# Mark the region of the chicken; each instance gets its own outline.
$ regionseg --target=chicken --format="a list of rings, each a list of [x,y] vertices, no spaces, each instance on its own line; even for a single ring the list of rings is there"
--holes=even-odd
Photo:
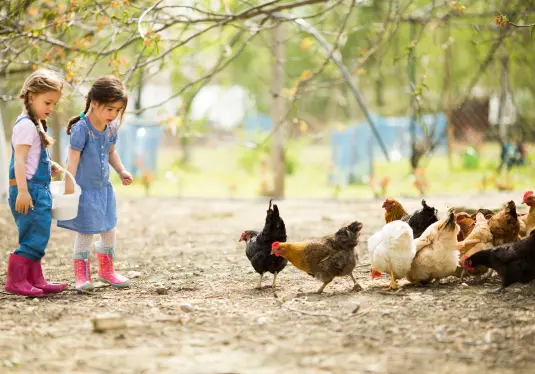
[[[524,222],[525,228],[523,236],[529,236],[531,232],[535,229],[535,196],[533,191],[527,191],[523,197],[523,203],[530,207],[529,212],[525,217]]]
[[[478,213],[482,213],[487,221],[488,220],[495,214],[495,212],[489,209],[483,208],[481,208],[471,215],[471,218],[475,221]]]
[[[449,208],[446,217],[434,223],[425,230],[421,237],[415,240],[416,254],[412,262],[410,270],[407,275],[407,279],[412,283],[418,285],[432,283],[438,284],[440,279],[454,274],[457,268],[459,261],[459,256],[456,247],[457,242],[456,238],[459,228],[455,221],[454,208]]]
[[[413,231],[414,238],[418,238],[425,230],[430,225],[438,220],[436,209],[427,205],[425,200],[421,200],[422,209],[417,210],[410,215],[406,212],[402,205],[397,201],[393,199],[386,199],[382,206],[385,210],[385,222],[389,223],[397,220],[401,220],[408,223],[411,227]]]
[[[525,283],[535,280],[535,230],[527,237],[517,242],[504,244],[490,249],[478,252],[464,260],[463,267],[471,270],[478,266],[485,266],[494,269],[502,279],[502,285],[498,291],[502,290],[511,285],[518,282]]]
[[[328,235],[314,240],[302,242],[289,242],[285,243],[275,242],[272,246],[272,253],[285,258],[289,261],[298,269],[305,272],[324,283],[316,293],[322,293],[324,289],[335,277],[350,276],[354,283],[354,290],[359,291],[363,289],[356,281],[352,273],[356,265],[356,259],[355,250],[362,227],[362,223],[356,221],[341,228],[333,235]]]
[[[422,206],[422,209],[417,210],[406,218],[402,219],[403,221],[407,222],[412,229],[414,239],[419,238],[428,227],[432,224],[438,221],[437,210],[433,207],[428,206],[423,198],[421,202]]]
[[[412,229],[406,222],[400,221],[394,221],[387,224],[378,232],[371,236],[368,240],[368,247],[371,265],[371,275],[372,279],[380,276],[382,272],[390,274],[390,282],[389,289],[398,289],[397,280],[405,277],[411,266],[412,261],[415,255],[415,247],[413,241],[413,233]]]
[[[385,223],[388,223],[408,217],[408,213],[404,209],[402,205],[396,200],[387,198],[384,202],[382,206],[385,210],[384,219],[385,217]]]
[[[455,219],[460,228],[460,230],[457,236],[457,240],[458,242],[462,241],[466,238],[468,237],[468,236],[475,226],[475,219],[472,219],[470,215],[468,213],[464,212],[459,212],[461,213],[456,214]]]
[[[520,239],[519,232],[520,230],[520,226],[514,201],[509,201],[501,211],[493,215],[489,220],[489,227],[493,236],[493,244],[496,246],[517,241]]]
[[[273,242],[285,242],[287,238],[286,233],[285,225],[283,220],[280,216],[278,208],[275,203],[272,209],[270,200],[263,230],[259,234],[257,231],[249,230],[244,231],[241,235],[239,242],[245,241],[246,245],[246,255],[256,272],[260,274],[260,277],[257,288],[261,288],[262,279],[265,272],[269,272],[275,275],[271,286],[275,291],[277,274],[283,270],[287,264],[287,260],[283,258],[271,255],[271,246]]]
[[[472,231],[464,241],[457,243],[457,250],[459,251],[461,260],[458,266],[462,266],[464,259],[471,256],[479,251],[489,249],[493,247],[493,238],[487,221],[482,213],[477,213],[476,220]],[[471,275],[482,275],[488,271],[487,267],[482,266],[472,271],[470,271],[464,268],[461,275],[461,282],[463,279],[465,274],[467,273]]]

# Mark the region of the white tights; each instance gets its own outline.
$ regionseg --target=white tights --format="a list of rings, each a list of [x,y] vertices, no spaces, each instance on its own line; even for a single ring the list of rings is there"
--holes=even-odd
[[[74,254],[89,252],[91,248],[93,238],[93,234],[87,234],[77,233],[74,244]],[[115,228],[111,230],[100,234],[101,238],[101,246],[104,248],[115,248],[116,238],[116,233]]]

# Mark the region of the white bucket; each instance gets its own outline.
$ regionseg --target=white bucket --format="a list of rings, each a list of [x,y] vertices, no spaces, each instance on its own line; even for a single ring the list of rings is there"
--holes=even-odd
[[[70,220],[77,217],[78,211],[79,200],[81,193],[81,187],[77,185],[75,180],[71,173],[65,169],[63,169],[66,175],[70,177],[75,187],[74,189],[74,193],[65,195],[65,181],[57,181],[51,182],[50,189],[52,196],[53,203],[52,206],[52,218],[58,220]]]

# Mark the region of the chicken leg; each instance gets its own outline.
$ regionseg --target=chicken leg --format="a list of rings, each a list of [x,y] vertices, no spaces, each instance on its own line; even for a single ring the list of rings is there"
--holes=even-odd
[[[389,270],[389,274],[391,282],[388,288],[390,290],[397,290],[399,287],[395,278],[393,271],[392,265],[390,263]]]
[[[276,288],[276,284],[277,272],[274,272],[274,277],[272,285],[272,289],[275,290]]]
[[[465,276],[467,273],[467,269],[465,268],[464,267],[461,273],[460,280],[461,283],[463,283],[463,280]]]
[[[326,286],[331,282],[324,282],[324,284],[320,287],[316,293],[319,294],[321,294]]]
[[[263,288],[262,287],[262,283],[263,275],[265,274],[261,273],[263,274],[260,274],[260,278],[258,284],[256,288],[259,289]]]
[[[354,285],[353,290],[357,292],[362,290],[362,288],[357,282],[352,273],[351,272],[350,276],[354,283]]]

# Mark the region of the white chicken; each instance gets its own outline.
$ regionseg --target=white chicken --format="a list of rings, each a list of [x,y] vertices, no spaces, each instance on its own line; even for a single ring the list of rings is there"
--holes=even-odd
[[[454,274],[457,268],[459,261],[459,253],[456,248],[457,242],[457,234],[460,230],[459,226],[455,221],[454,208],[449,208],[446,217],[430,225],[419,238],[415,239],[416,253],[409,272],[407,278],[411,283],[419,285],[431,283],[438,284],[440,279]]]
[[[397,280],[406,277],[407,272],[410,270],[412,261],[415,255],[415,249],[412,229],[406,222],[400,221],[394,221],[387,224],[378,232],[371,236],[368,240],[368,245],[371,267],[371,275],[372,279],[378,277],[383,273],[389,274],[390,278],[390,284],[388,288],[394,290],[398,288]]]

